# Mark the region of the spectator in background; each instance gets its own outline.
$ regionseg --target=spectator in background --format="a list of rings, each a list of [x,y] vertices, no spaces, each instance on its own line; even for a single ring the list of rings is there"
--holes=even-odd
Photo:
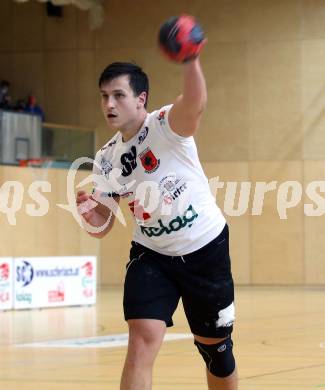
[[[15,111],[23,113],[24,111],[25,113],[26,107],[26,100],[24,99],[19,99],[16,103],[14,109]]]
[[[42,109],[37,103],[35,95],[29,95],[27,99],[27,103],[25,108],[25,112],[40,116],[42,121],[46,120],[45,119],[45,117],[44,113]]]
[[[0,109],[12,109],[12,100],[10,95],[9,92],[10,83],[6,80],[2,80],[0,83]]]
[[[42,152],[43,156],[47,156],[48,157],[53,156],[53,145],[54,133],[53,129],[46,128],[45,129],[43,125],[42,130]],[[45,120],[45,116],[44,112],[40,106],[37,103],[35,95],[31,94],[30,94],[25,101],[25,105],[23,109],[23,112],[29,113],[34,115],[38,115],[43,123]]]

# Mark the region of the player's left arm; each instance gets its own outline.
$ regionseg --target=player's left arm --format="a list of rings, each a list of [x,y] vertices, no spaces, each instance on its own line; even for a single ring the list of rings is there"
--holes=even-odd
[[[192,136],[198,128],[202,114],[205,108],[207,100],[207,92],[205,79],[198,56],[197,58],[187,63],[183,64],[183,93],[177,98],[172,107],[169,114],[169,124],[172,130],[179,135],[186,137]]]

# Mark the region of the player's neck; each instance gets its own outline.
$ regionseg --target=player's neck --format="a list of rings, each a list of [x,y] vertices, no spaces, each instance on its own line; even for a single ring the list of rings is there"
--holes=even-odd
[[[143,125],[144,122],[146,117],[147,113],[148,112],[144,111],[143,112],[136,120],[131,122],[122,129],[120,129],[123,138],[123,142],[127,142],[137,134]]]

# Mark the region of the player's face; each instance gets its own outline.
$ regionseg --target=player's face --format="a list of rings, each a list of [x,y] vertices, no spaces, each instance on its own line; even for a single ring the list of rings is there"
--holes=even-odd
[[[138,96],[135,95],[129,84],[129,75],[122,75],[106,83],[101,86],[101,104],[103,113],[110,128],[122,130],[132,130],[133,127],[138,125],[139,118],[143,112],[145,97],[145,93],[143,93]]]

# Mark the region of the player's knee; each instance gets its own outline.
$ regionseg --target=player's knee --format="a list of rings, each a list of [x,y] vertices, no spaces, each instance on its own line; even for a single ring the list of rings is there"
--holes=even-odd
[[[137,320],[128,320],[129,332],[129,341],[132,341],[136,343],[143,343],[149,345],[160,344],[164,336],[166,328],[164,321],[154,320],[146,320],[141,319]]]
[[[135,362],[141,362],[145,364],[152,362],[155,358],[159,349],[164,336],[166,326],[163,321],[151,320],[145,320],[140,319],[136,320],[129,320],[128,323],[129,327],[129,331],[128,352],[129,359]]]
[[[231,337],[228,338],[216,344],[211,344],[211,345],[199,343],[196,339],[194,342],[203,358],[206,364],[208,371],[215,376],[224,378],[232,374],[235,369],[235,360],[233,354],[233,343]]]

